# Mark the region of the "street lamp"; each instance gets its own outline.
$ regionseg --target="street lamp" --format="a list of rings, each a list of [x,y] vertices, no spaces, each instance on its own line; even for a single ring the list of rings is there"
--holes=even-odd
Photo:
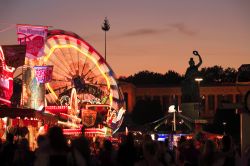
[[[227,123],[225,122],[221,123],[223,124],[223,127],[224,133],[222,134],[226,135],[226,127]]]
[[[109,21],[108,21],[107,17],[105,17],[104,22],[102,26],[102,29],[105,33],[105,62],[106,60],[106,32],[109,31],[110,27]]]
[[[195,78],[195,81],[198,82],[198,86],[200,82],[204,80],[202,79],[204,78],[199,77]]]
[[[171,105],[170,107],[169,105],[169,110],[168,111],[169,113],[173,113],[173,130],[175,133],[176,129],[176,118],[175,114],[176,110],[175,105]]]
[[[199,77],[196,77],[195,80],[198,84],[198,88],[199,102],[199,110],[198,115],[200,118],[201,107],[201,103],[200,90],[200,82],[203,81],[203,78]]]

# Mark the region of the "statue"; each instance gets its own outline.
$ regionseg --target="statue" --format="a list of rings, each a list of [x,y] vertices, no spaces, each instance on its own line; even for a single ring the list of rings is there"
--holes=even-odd
[[[199,102],[200,100],[200,96],[198,83],[195,80],[198,76],[199,71],[198,70],[202,63],[202,61],[201,57],[197,51],[193,51],[193,54],[199,58],[199,62],[196,66],[193,58],[190,58],[189,63],[190,66],[187,69],[185,75],[185,77],[182,83],[182,103],[190,103]]]

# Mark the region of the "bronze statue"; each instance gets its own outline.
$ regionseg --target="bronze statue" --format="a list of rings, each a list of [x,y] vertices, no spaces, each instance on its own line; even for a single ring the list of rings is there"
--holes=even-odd
[[[195,80],[198,76],[199,71],[198,70],[202,63],[202,61],[201,57],[197,51],[193,51],[193,54],[199,58],[199,62],[196,66],[193,58],[190,58],[189,63],[190,66],[187,69],[185,75],[185,77],[182,83],[182,103],[190,103],[199,102],[200,100],[200,96],[198,84]]]

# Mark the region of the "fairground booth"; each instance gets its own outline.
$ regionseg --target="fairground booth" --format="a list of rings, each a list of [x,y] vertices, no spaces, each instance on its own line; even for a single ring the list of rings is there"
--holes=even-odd
[[[0,58],[1,62],[0,73],[1,77],[0,82],[0,101],[1,105],[0,110],[0,138],[5,139],[6,132],[13,132],[17,137],[22,136],[28,137],[32,146],[38,134],[45,134],[48,127],[52,125],[58,125],[62,126],[65,134],[71,136],[81,135],[83,131],[86,137],[108,137],[117,131],[121,124],[125,113],[125,107],[123,95],[117,83],[115,74],[105,60],[94,48],[75,33],[59,30],[49,30],[47,26],[17,25],[17,38],[19,45],[2,45],[0,48]]]

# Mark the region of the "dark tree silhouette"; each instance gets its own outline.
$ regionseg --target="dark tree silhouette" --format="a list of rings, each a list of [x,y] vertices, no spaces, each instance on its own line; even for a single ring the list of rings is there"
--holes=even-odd
[[[230,83],[235,83],[237,74],[237,70],[236,70],[233,68],[227,67],[229,68],[224,69],[220,66],[214,65],[216,66],[204,68],[201,69],[201,75],[203,78],[202,84],[213,84]]]
[[[123,77],[119,78],[120,81],[124,81],[132,83],[135,85],[167,85],[180,84],[180,83],[182,79],[181,75],[174,71],[169,71],[164,74],[164,75],[160,73],[152,72],[145,70],[147,71],[141,71],[137,73],[126,78],[127,77]]]
[[[148,71],[146,70],[147,71],[143,71],[139,72],[132,76],[127,77],[125,81],[130,82],[136,85],[145,85],[160,84],[164,84],[164,76],[162,74]]]
[[[120,76],[119,81],[123,81],[127,82],[132,83],[137,86],[144,85],[151,85],[172,86],[179,86],[184,78],[185,77],[176,72],[172,70],[167,71],[165,74],[158,73],[145,70],[146,71],[141,71],[133,75],[126,77],[121,77]],[[224,69],[220,66],[216,65],[215,66],[202,68],[199,74],[203,79],[204,80],[200,83],[204,85],[209,85],[227,83],[235,83],[237,75],[237,71],[233,68],[227,67],[229,68]]]
[[[165,73],[164,78],[165,76],[165,83],[168,85],[179,85],[183,79],[183,77],[178,73],[172,70],[169,70],[169,71]]]
[[[222,82],[223,72],[224,72],[222,67],[220,66],[214,66],[212,67],[202,68],[200,72],[203,78],[203,82],[201,82],[205,84],[216,83],[220,83]]]

